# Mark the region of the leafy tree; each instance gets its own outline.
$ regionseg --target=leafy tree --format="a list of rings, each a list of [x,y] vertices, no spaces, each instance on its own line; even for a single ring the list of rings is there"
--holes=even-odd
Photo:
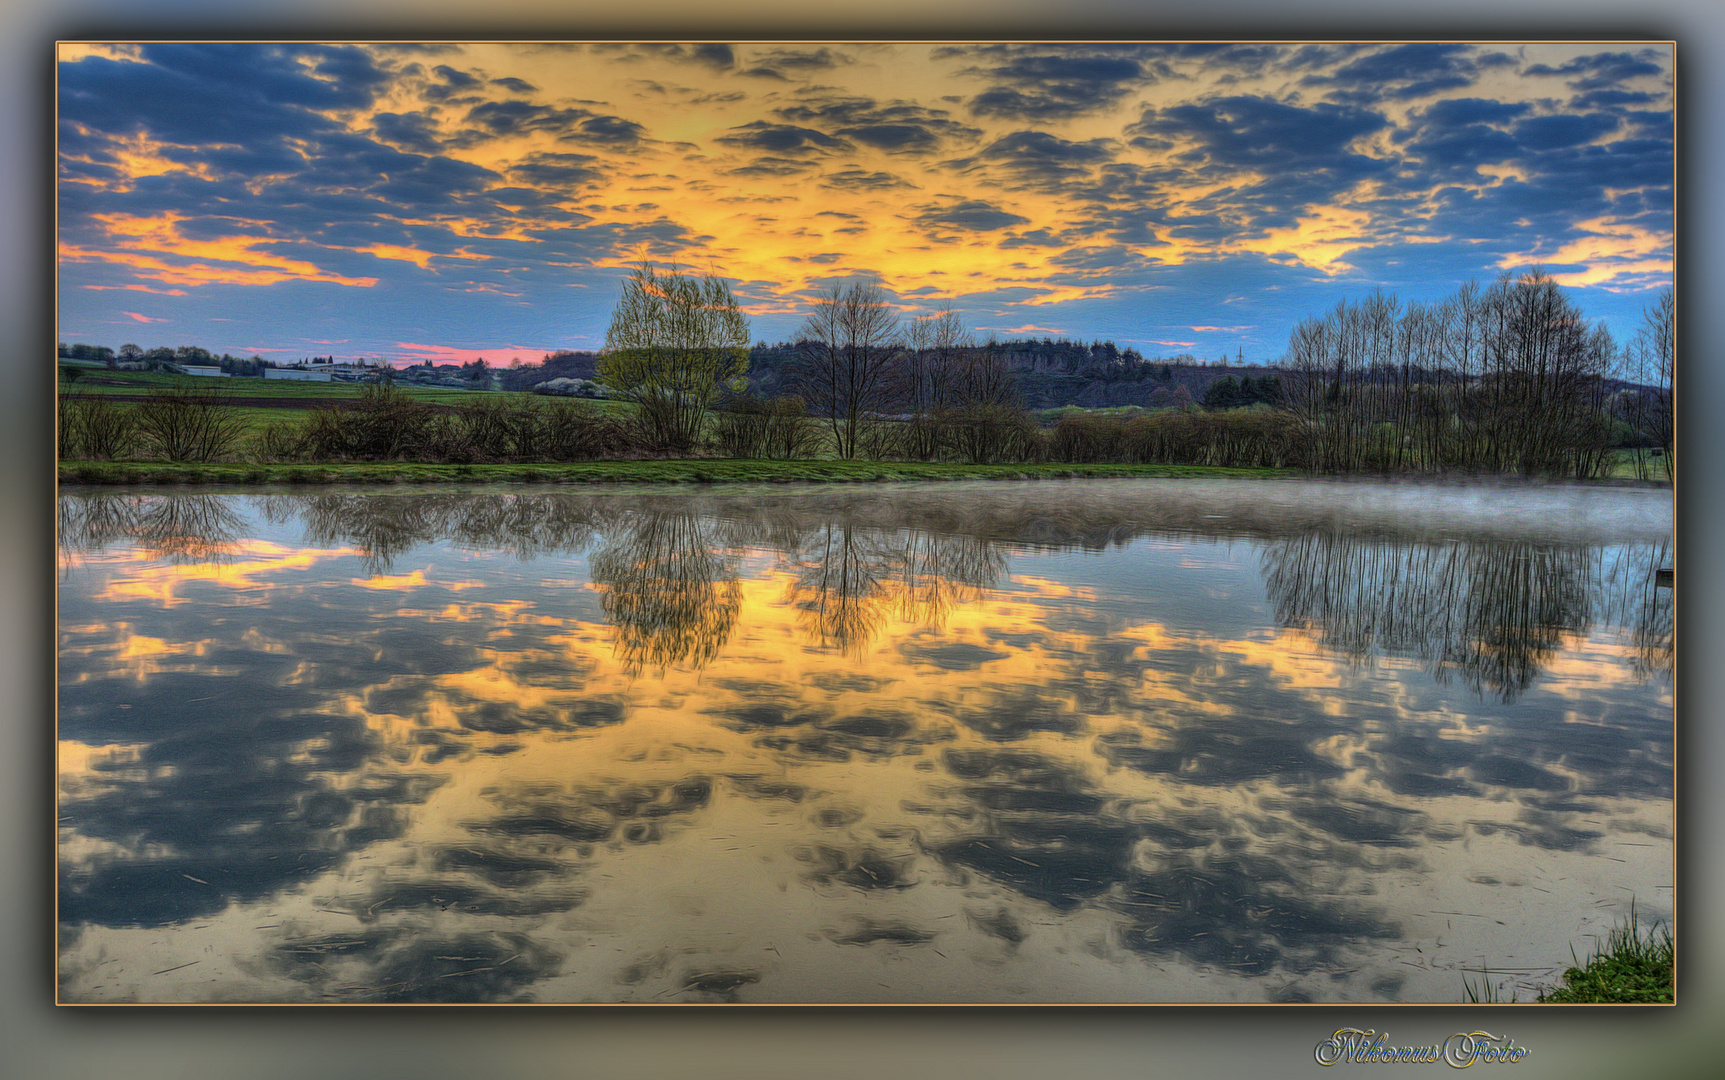
[[[644,260],[624,284],[622,295],[613,313],[597,373],[598,380],[638,406],[638,417],[649,443],[660,450],[686,453],[698,441],[704,416],[720,390],[745,375],[750,337],[748,324],[728,284],[711,273],[699,278],[681,273],[675,265],[662,273]]]

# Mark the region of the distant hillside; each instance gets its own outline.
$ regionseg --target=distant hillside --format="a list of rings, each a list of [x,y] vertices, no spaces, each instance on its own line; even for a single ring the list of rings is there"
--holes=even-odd
[[[540,363],[497,369],[501,382],[501,389],[508,391],[530,391],[537,384],[560,378],[592,380],[595,376],[599,356],[595,352],[559,350],[544,357]]]

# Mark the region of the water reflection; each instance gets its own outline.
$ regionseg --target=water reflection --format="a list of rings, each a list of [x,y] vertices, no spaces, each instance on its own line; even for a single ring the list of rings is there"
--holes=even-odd
[[[1306,506],[1280,487],[1227,491],[1015,485],[882,491],[341,493],[193,496],[107,492],[62,496],[60,649],[61,987],[66,1000],[324,1000],[329,1001],[1454,999],[1459,967],[1551,936],[1549,964],[1566,963],[1577,911],[1609,923],[1619,897],[1662,915],[1670,873],[1672,591],[1653,587],[1670,551],[1644,501],[1624,502],[1620,535],[1601,535],[1599,512],[1501,530],[1470,501],[1422,524],[1399,492],[1380,507],[1353,491]]]
[[[710,519],[691,514],[654,510],[627,520],[612,532],[590,563],[593,584],[602,592],[604,612],[615,630],[617,652],[630,674],[686,663],[700,668],[717,656],[729,639],[741,606],[738,553],[721,545]]]
[[[1264,550],[1265,581],[1281,625],[1311,628],[1321,643],[1358,663],[1384,653],[1418,657],[1440,681],[1457,674],[1470,689],[1513,701],[1540,673],[1567,635],[1584,634],[1590,628],[1598,555],[1586,546],[1508,542],[1390,543],[1349,533],[1315,530],[1272,543]]]
[[[221,561],[233,557],[246,524],[230,496],[191,493],[169,499],[103,495],[59,499],[56,506],[62,555],[85,555],[99,552],[116,543],[135,544],[146,556],[179,565]]]

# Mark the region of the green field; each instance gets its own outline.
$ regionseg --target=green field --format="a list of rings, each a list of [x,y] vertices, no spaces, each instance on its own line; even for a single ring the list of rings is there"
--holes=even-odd
[[[75,381],[59,380],[61,397],[85,396],[110,397],[130,403],[158,390],[188,388],[222,394],[237,409],[248,433],[255,433],[275,422],[304,420],[309,411],[322,406],[357,400],[367,384],[255,378],[211,378],[155,372],[110,370],[105,367],[62,360],[60,367],[77,366],[84,371]],[[583,405],[608,412],[625,411],[630,406],[618,401],[583,399],[546,399],[522,392],[481,391],[422,386],[397,381],[394,385],[410,399],[430,405],[451,408],[494,399],[580,400]]]
[[[1654,451],[1642,449],[1625,449],[1614,452],[1604,477],[1614,479],[1647,479],[1653,481],[1668,481],[1662,454],[1654,457]]]

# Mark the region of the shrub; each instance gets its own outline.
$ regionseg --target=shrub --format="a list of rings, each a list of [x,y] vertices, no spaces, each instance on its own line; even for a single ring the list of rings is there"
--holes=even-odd
[[[169,461],[210,461],[228,454],[238,442],[243,431],[243,421],[224,395],[212,388],[175,388],[154,391],[134,409],[137,432],[146,447],[156,455]]]
[[[434,410],[390,385],[373,384],[365,387],[357,401],[324,405],[315,411],[305,430],[305,451],[310,458],[321,460],[376,460],[417,457],[432,437]]]
[[[305,454],[308,439],[306,424],[295,421],[280,421],[268,424],[253,440],[252,448],[254,457],[264,461],[296,461]]]
[[[136,429],[136,419],[132,412],[103,397],[82,395],[59,399],[58,451],[63,458],[111,459],[125,456],[133,443]]]
[[[1278,467],[1295,462],[1299,455],[1299,421],[1290,414],[1259,408],[1212,412],[1172,411],[1135,418],[1123,429],[1124,459],[1132,462],[1246,467],[1257,466]]]
[[[739,396],[728,402],[728,407],[716,416],[714,430],[715,441],[721,456],[735,458],[758,458],[767,456],[767,440],[770,418],[768,403],[757,396],[750,394]]]
[[[1042,459],[1046,454],[1046,446],[1035,424],[1022,408],[1008,405],[977,405],[966,408],[947,411],[939,415],[945,443],[957,456],[973,464],[985,464],[1004,461],[1029,462]]]
[[[785,395],[766,400],[751,394],[737,397],[730,402],[727,410],[718,414],[715,425],[715,442],[720,453],[727,457],[792,459],[813,454],[818,435],[800,397]]]
[[[63,460],[77,456],[77,450],[82,441],[76,403],[65,396],[60,396],[57,400],[57,422],[56,427],[57,457]]]
[[[545,411],[542,444],[543,457],[552,461],[592,460],[601,458],[634,456],[640,451],[640,444],[629,426],[611,415],[568,402],[556,402]]]
[[[1062,417],[1055,427],[1048,445],[1048,455],[1051,459],[1069,463],[1082,464],[1124,460],[1123,423],[1119,418],[1079,414]]]
[[[807,415],[803,398],[793,395],[780,395],[768,402],[768,423],[766,437],[768,458],[793,459],[813,456],[819,445],[819,433],[811,417]]]

